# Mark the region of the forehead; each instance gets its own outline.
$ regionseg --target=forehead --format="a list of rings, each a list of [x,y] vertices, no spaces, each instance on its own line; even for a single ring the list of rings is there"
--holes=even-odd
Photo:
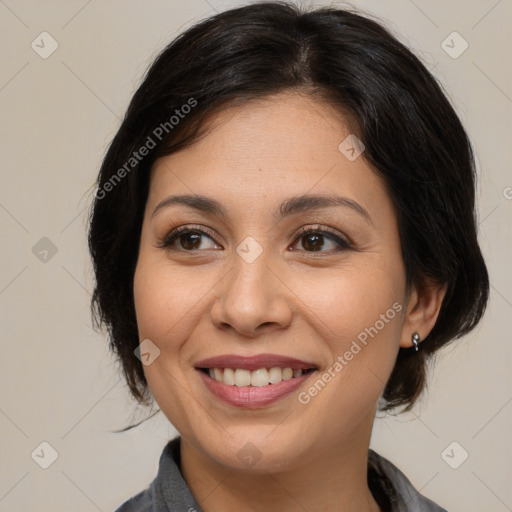
[[[223,155],[228,163],[232,161],[236,163],[249,157],[255,162],[280,162],[275,167],[276,172],[285,167],[287,162],[302,161],[305,157],[309,160],[325,153],[337,154],[339,142],[351,133],[349,127],[349,119],[323,101],[306,94],[292,93],[282,93],[249,101],[241,105],[230,107],[210,116],[203,125],[208,135],[189,147],[189,156],[193,153],[213,153],[217,156]]]
[[[341,194],[368,205],[368,210],[391,206],[384,185],[362,156],[352,161],[340,149],[340,144],[352,135],[348,121],[340,112],[310,96],[295,94],[281,94],[224,110],[209,119],[205,136],[191,146],[158,160],[153,167],[148,205],[154,205],[170,193],[212,195],[225,204],[246,209],[249,201],[253,204],[279,202],[291,196],[310,194]]]

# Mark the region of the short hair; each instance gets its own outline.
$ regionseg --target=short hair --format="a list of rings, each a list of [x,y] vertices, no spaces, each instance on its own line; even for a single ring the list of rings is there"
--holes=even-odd
[[[422,286],[427,280],[446,285],[447,291],[436,323],[418,351],[401,347],[382,397],[385,411],[401,406],[408,411],[426,385],[426,364],[438,349],[472,330],[484,313],[489,295],[488,273],[477,240],[475,200],[476,172],[471,144],[458,117],[440,85],[418,58],[379,23],[354,11],[325,7],[307,10],[285,2],[264,2],[224,11],[198,23],[181,34],[163,50],[148,69],[102,162],[90,216],[89,243],[96,280],[91,306],[95,328],[107,327],[111,348],[120,362],[131,394],[140,404],[148,405],[149,392],[141,361],[133,354],[139,343],[133,293],[133,278],[137,260],[143,216],[149,188],[150,171],[156,159],[187,147],[204,135],[205,119],[226,108],[279,93],[292,92],[307,94],[341,112],[350,122],[351,131],[365,144],[364,159],[383,180],[396,210],[407,285]],[[137,151],[151,141],[151,148],[143,158]]]

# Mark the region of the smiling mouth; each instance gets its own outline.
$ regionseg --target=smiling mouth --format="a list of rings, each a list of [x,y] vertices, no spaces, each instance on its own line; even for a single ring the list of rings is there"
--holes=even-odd
[[[296,369],[289,367],[282,368],[280,367],[260,368],[252,371],[247,369],[237,368],[221,368],[215,367],[213,368],[197,368],[201,371],[208,375],[211,379],[229,386],[246,387],[261,387],[278,384],[282,382],[300,377],[316,370],[316,368],[308,368]]]

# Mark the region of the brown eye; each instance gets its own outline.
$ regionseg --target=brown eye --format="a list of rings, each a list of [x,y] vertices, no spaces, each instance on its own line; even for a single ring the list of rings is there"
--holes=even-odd
[[[323,235],[319,234],[309,234],[301,237],[301,239],[303,246],[306,250],[317,251],[321,250],[321,249],[324,244],[324,239]]]
[[[201,239],[202,235],[194,232],[190,232],[188,233],[180,234],[177,238],[180,242],[181,247],[184,249],[189,250],[199,249],[201,244]]]
[[[297,241],[294,245],[301,245],[303,250],[307,252],[326,252],[347,250],[351,248],[351,244],[336,233],[326,228],[321,229],[303,228],[300,232]]]
[[[160,247],[180,251],[190,252],[208,249],[213,249],[218,248],[218,245],[209,233],[202,229],[192,229],[183,225],[182,227],[177,228],[167,235],[160,245]],[[208,247],[208,241],[210,241],[210,247]]]

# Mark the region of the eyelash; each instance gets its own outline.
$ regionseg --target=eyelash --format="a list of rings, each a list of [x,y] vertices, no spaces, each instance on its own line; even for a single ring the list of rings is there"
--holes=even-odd
[[[216,244],[220,245],[215,238],[214,232],[205,227],[193,226],[180,226],[169,233],[158,243],[158,247],[182,252],[191,253],[201,252],[203,250],[197,249],[193,250],[177,249],[172,247],[173,242],[178,239],[180,235],[187,233],[192,233],[201,235],[205,235],[212,239]],[[316,225],[315,227],[311,226],[305,226],[300,228],[294,239],[294,244],[304,236],[310,234],[318,234],[323,235],[335,242],[340,246],[334,252],[340,252],[346,250],[353,249],[352,243],[340,236],[337,231],[325,226]],[[331,254],[333,250],[321,251],[306,251],[302,251],[316,257],[316,253],[324,253]]]

